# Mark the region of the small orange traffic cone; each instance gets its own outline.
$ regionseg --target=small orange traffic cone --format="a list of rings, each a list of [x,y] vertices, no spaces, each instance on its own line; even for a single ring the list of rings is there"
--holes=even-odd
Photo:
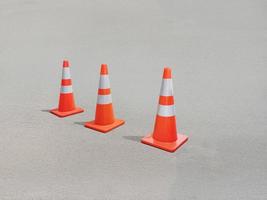
[[[58,108],[50,110],[50,112],[58,116],[59,117],[65,117],[71,115],[72,115],[83,112],[84,110],[81,108],[75,106],[75,104],[72,86],[72,82],[70,72],[69,62],[66,60],[64,60],[63,63],[62,77],[61,84],[61,88],[60,92],[59,103]]]
[[[171,73],[171,68],[164,68],[163,78],[161,88],[159,100],[159,104],[153,133],[141,139],[142,143],[162,149],[166,151],[173,152],[185,143],[188,139],[186,135],[177,134],[176,124],[175,109],[174,105],[173,88]]]
[[[113,110],[111,92],[109,78],[108,72],[108,68],[106,64],[102,64],[101,67],[99,85],[97,101],[95,116],[95,120],[85,123],[85,127],[89,128],[105,133],[125,123],[124,120],[119,119],[115,119],[114,113]]]

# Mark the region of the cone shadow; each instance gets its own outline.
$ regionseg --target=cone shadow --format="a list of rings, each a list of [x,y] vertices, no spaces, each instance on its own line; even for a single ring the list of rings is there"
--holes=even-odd
[[[143,136],[123,136],[124,139],[129,140],[136,142],[140,142],[142,137]]]
[[[45,112],[50,112],[50,110],[48,109],[43,109],[40,111]]]
[[[74,122],[74,124],[84,126],[86,122],[87,121],[81,121],[77,122]]]

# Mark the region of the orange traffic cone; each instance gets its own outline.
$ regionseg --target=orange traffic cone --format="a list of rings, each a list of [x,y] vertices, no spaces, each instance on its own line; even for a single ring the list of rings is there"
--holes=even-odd
[[[93,129],[104,133],[109,131],[125,123],[124,120],[119,119],[115,119],[115,115],[114,117],[112,102],[110,85],[108,72],[108,68],[106,64],[102,64],[101,67],[99,85],[97,101],[95,116],[95,120],[85,123],[85,127]]]
[[[166,151],[173,152],[187,141],[188,137],[184,135],[178,134],[177,135],[176,124],[175,109],[174,105],[173,88],[171,73],[171,68],[164,68],[163,78],[161,88],[159,100],[159,104],[155,123],[154,128],[153,134],[152,134],[141,139],[142,143],[156,147],[162,149]]]
[[[75,114],[80,113],[84,111],[83,109],[75,106],[75,104],[72,86],[72,82],[70,74],[70,70],[69,63],[67,60],[64,60],[63,63],[62,78],[61,82],[61,86],[59,102],[58,108],[50,110],[50,112],[58,116],[59,117],[64,117]]]

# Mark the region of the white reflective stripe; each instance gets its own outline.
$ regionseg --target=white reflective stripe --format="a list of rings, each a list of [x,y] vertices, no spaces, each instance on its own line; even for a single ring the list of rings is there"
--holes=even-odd
[[[61,86],[61,91],[60,92],[65,94],[68,93],[72,93],[73,92],[72,85],[68,85],[70,86]]]
[[[70,68],[68,67],[63,67],[62,74],[62,79],[70,79],[71,77],[70,72]]]
[[[160,96],[173,96],[173,86],[172,79],[162,79],[162,83],[160,92]]]
[[[107,95],[98,95],[97,100],[97,104],[108,104],[112,103],[112,99],[111,94]]]
[[[99,85],[99,89],[106,89],[110,88],[110,86],[109,75],[100,75]]]
[[[175,109],[174,105],[159,105],[158,108],[157,114],[160,116],[167,117],[175,116]]]

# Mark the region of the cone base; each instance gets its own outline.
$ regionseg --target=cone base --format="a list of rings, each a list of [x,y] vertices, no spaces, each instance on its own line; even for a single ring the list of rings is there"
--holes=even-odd
[[[102,132],[103,133],[105,133],[111,131],[111,130],[116,128],[124,124],[126,122],[123,120],[119,119],[115,119],[115,122],[111,124],[107,125],[99,125],[95,124],[95,121],[86,122],[84,126],[91,129]]]
[[[185,143],[188,139],[188,137],[184,135],[178,134],[177,137],[178,137],[177,141],[168,143],[169,142],[162,142],[155,140],[152,136],[152,135],[147,136],[141,139],[141,142],[148,145],[164,150],[170,152],[174,152]]]
[[[56,109],[49,110],[51,111],[49,112],[59,117],[65,117],[76,114],[83,112],[85,111],[81,108],[77,107],[75,109],[71,111],[63,112],[58,111],[57,107]]]

